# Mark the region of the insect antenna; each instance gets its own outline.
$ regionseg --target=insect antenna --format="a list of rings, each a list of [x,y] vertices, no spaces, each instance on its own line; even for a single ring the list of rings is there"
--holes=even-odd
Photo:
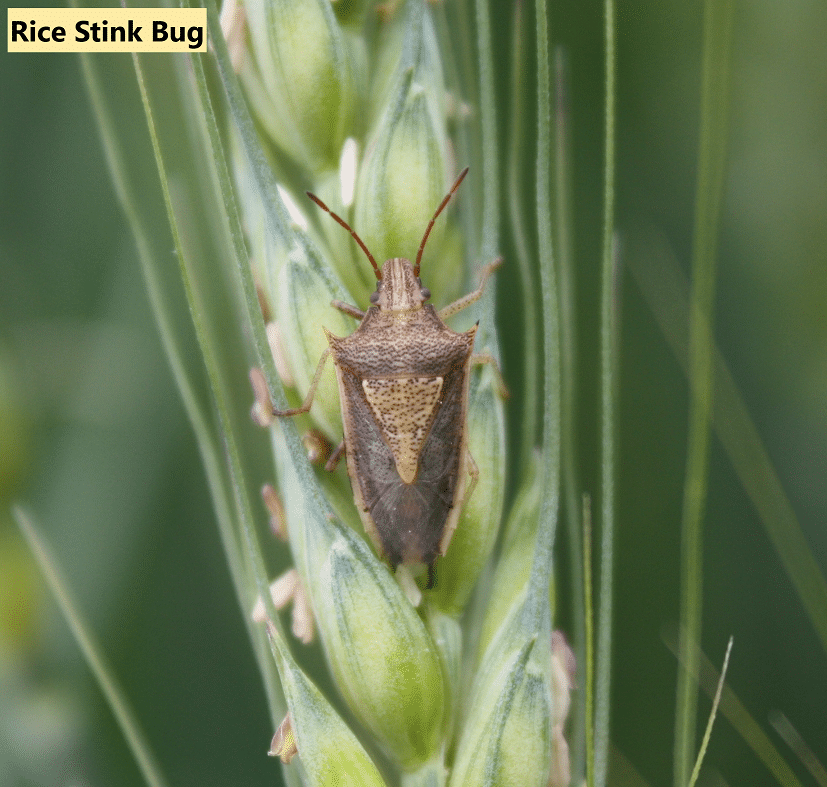
[[[442,201],[428,225],[419,248],[414,269],[414,276],[418,277],[420,270],[420,264],[425,245],[435,221],[447,204],[452,196],[468,173],[468,166],[460,174],[448,193]]]
[[[368,258],[374,270],[377,280],[382,280],[381,272],[373,256],[356,232],[339,216],[334,212],[330,210],[324,202],[311,192],[307,191],[306,195],[320,207],[331,215],[333,219],[348,231],[364,252]]]

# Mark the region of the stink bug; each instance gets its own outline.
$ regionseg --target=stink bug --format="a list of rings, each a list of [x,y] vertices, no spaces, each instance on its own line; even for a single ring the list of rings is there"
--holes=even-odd
[[[431,579],[435,559],[446,552],[464,503],[472,492],[479,472],[468,450],[466,430],[470,364],[491,362],[500,377],[493,357],[472,354],[477,326],[459,334],[446,327],[444,320],[479,299],[490,274],[503,261],[499,258],[485,267],[478,289],[438,311],[426,302],[431,294],[420,282],[419,271],[424,248],[434,223],[469,170],[465,168],[439,206],[425,231],[414,265],[406,258],[390,258],[380,267],[355,231],[311,192],[307,195],[350,233],[371,262],[378,282],[367,312],[335,300],[331,305],[362,322],[351,335],[340,339],[325,329],[329,347],[324,351],[302,407],[272,413],[280,418],[308,412],[327,357],[332,353],[337,375],[345,439],[327,466],[332,469],[343,448],[355,500],[365,528],[380,554],[395,568],[400,564],[428,564]]]

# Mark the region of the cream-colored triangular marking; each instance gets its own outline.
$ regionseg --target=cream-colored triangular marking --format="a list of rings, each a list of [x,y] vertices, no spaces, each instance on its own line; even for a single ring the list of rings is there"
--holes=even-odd
[[[399,476],[406,483],[413,483],[417,473],[419,453],[427,436],[432,417],[439,400],[443,382],[443,377],[410,377],[395,379],[365,379],[362,383],[367,400],[379,426],[384,440],[392,451]]]

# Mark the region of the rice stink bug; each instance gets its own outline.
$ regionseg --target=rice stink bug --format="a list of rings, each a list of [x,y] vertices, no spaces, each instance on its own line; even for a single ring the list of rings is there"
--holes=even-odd
[[[480,298],[491,272],[502,263],[501,257],[485,266],[478,289],[438,311],[425,302],[432,296],[419,279],[420,263],[425,245],[435,221],[468,172],[465,168],[439,206],[425,231],[414,266],[407,258],[389,258],[381,268],[355,231],[311,192],[307,195],[350,233],[372,264],[378,283],[367,312],[335,300],[331,305],[362,322],[350,336],[340,338],[325,330],[329,345],[322,356],[302,407],[272,413],[280,418],[308,412],[327,357],[332,354],[337,374],[344,433],[343,442],[327,467],[332,468],[344,448],[352,489],[362,522],[381,556],[395,568],[400,564],[426,564],[429,568],[429,587],[433,581],[433,564],[447,549],[464,503],[470,497],[479,474],[467,447],[467,414],[470,364],[492,363],[502,392],[506,392],[495,360],[489,355],[472,354],[477,325],[463,333],[455,333],[443,321]]]

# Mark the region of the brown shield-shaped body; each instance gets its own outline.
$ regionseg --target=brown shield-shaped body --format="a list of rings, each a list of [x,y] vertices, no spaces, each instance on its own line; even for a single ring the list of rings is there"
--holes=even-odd
[[[499,377],[496,361],[487,353],[472,357],[476,327],[464,333],[453,332],[442,321],[480,299],[490,273],[502,262],[501,257],[485,266],[479,288],[438,311],[425,303],[432,295],[419,279],[420,261],[433,224],[466,174],[465,168],[439,206],[425,231],[414,265],[405,258],[388,258],[381,268],[356,232],[312,193],[307,195],[349,232],[371,262],[378,282],[367,312],[336,300],[331,305],[362,321],[354,333],[341,339],[326,331],[329,348],[323,353],[303,405],[294,409],[272,411],[276,417],[287,417],[309,412],[328,354],[333,356],[337,371],[348,471],[360,517],[378,552],[395,567],[402,563],[426,563],[429,567],[429,587],[433,581],[433,563],[447,550],[463,504],[477,479],[476,466],[467,451],[466,431],[470,363],[490,363]],[[333,469],[339,449],[326,467]]]
[[[369,308],[356,332],[343,339],[327,334],[338,375],[348,471],[362,522],[381,554],[394,566],[403,563],[431,563],[445,551],[458,521],[465,486],[466,466],[466,411],[471,358],[476,327],[465,333],[455,333],[442,322],[432,306],[405,301],[415,308],[395,309],[388,301],[393,283],[397,296],[415,282],[411,262],[399,258],[387,261],[383,269],[384,290],[378,305]]]

